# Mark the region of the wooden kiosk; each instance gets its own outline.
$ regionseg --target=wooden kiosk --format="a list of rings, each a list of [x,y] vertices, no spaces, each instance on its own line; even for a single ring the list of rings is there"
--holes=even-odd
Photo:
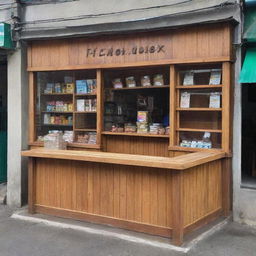
[[[29,213],[41,213],[111,225],[123,228],[171,238],[173,243],[177,245],[182,244],[184,235],[200,227],[221,216],[228,216],[230,209],[230,153],[231,135],[230,130],[231,108],[231,62],[232,28],[230,24],[224,23],[178,29],[119,36],[109,36],[94,38],[79,38],[31,42],[28,51],[28,62],[30,103],[30,135],[29,140],[30,150],[21,153],[29,158]],[[49,150],[43,148],[42,136],[46,135],[50,130],[61,130],[73,134],[73,141],[68,143],[68,150]],[[84,92],[83,81],[87,81],[86,88]],[[137,118],[142,110],[142,120]]]

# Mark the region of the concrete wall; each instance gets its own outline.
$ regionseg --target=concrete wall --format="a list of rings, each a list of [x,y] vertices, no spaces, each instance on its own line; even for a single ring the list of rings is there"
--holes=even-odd
[[[27,165],[26,160],[20,156],[21,150],[27,149],[28,129],[28,82],[26,68],[26,45],[20,44],[14,52],[8,55],[8,172],[7,195],[7,204],[14,207],[20,207],[22,204],[22,200],[26,198],[27,194],[26,192],[27,184]]]

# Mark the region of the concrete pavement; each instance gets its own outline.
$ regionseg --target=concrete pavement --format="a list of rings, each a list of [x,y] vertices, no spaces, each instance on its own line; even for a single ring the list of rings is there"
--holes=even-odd
[[[12,210],[5,206],[0,205],[0,256],[93,256],[159,256],[178,256],[182,255],[195,256],[256,256],[256,230],[249,227],[234,223],[230,223],[223,228],[204,240],[199,242],[193,249],[186,253],[179,252],[152,246],[146,244],[127,241],[114,237],[83,232],[66,228],[53,227],[40,223],[29,222],[10,218],[13,212]]]

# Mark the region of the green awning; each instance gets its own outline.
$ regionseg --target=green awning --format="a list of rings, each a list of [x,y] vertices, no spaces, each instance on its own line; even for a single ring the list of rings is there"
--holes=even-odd
[[[256,83],[256,48],[248,48],[246,52],[246,54],[243,65],[242,70],[240,74],[240,83]]]
[[[251,7],[246,9],[248,10],[245,11],[244,24],[244,31],[243,38],[250,42],[256,42],[256,7],[254,6]]]

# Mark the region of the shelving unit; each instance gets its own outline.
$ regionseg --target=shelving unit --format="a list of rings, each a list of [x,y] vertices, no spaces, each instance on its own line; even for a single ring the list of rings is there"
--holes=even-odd
[[[169,150],[188,151],[193,151],[202,150],[202,148],[198,148],[180,147],[181,140],[192,141],[202,140],[203,135],[206,133],[210,133],[213,148],[205,150],[213,150],[217,149],[222,150],[228,150],[229,146],[229,139],[224,136],[225,133],[229,128],[224,120],[224,116],[227,115],[227,110],[226,106],[229,106],[229,93],[230,79],[226,79],[229,75],[229,63],[218,64],[208,64],[186,65],[175,67],[170,67],[173,73],[172,78],[170,96],[171,94],[172,108],[173,108],[170,115],[171,122],[173,125],[171,132]],[[217,92],[220,96],[220,108],[209,108],[209,96]],[[219,70],[221,74],[220,84],[209,85],[211,70]],[[198,75],[193,78],[195,83],[191,85],[183,85],[185,77],[185,72],[189,70]],[[181,104],[181,96],[183,92],[187,92],[189,94],[190,106],[185,108],[180,106]]]
[[[100,130],[98,118],[100,117],[101,108],[97,107],[97,111],[77,111],[77,107],[76,105],[77,99],[94,99],[98,100],[101,96],[96,96],[101,89],[100,75],[101,71],[94,70],[86,71],[88,70],[80,71],[41,72],[37,74],[35,81],[37,88],[37,107],[36,122],[35,126],[36,130],[36,136],[43,136],[47,134],[51,128],[57,129],[62,131],[69,130],[73,131],[74,135],[74,143],[69,143],[69,146],[73,146],[94,148],[91,143],[90,145],[76,142],[79,135],[96,133],[97,139],[97,148],[99,148],[100,142]],[[85,80],[87,79],[95,79],[97,84],[95,92],[83,93],[76,93],[76,80]],[[52,102],[57,105],[57,102],[63,102],[63,104],[72,104],[72,111],[47,111],[46,106]],[[72,118],[72,125],[70,124],[45,123],[44,116],[46,113],[50,119],[53,115],[56,118]],[[73,84],[73,92],[53,92],[57,83],[61,90],[69,84]],[[45,93],[46,87],[50,82],[53,86],[53,89],[51,93]],[[95,117],[88,119],[86,115],[93,116]],[[64,82],[65,78],[69,80],[69,82]],[[98,106],[102,106],[100,102]],[[49,120],[50,123],[53,120]]]

